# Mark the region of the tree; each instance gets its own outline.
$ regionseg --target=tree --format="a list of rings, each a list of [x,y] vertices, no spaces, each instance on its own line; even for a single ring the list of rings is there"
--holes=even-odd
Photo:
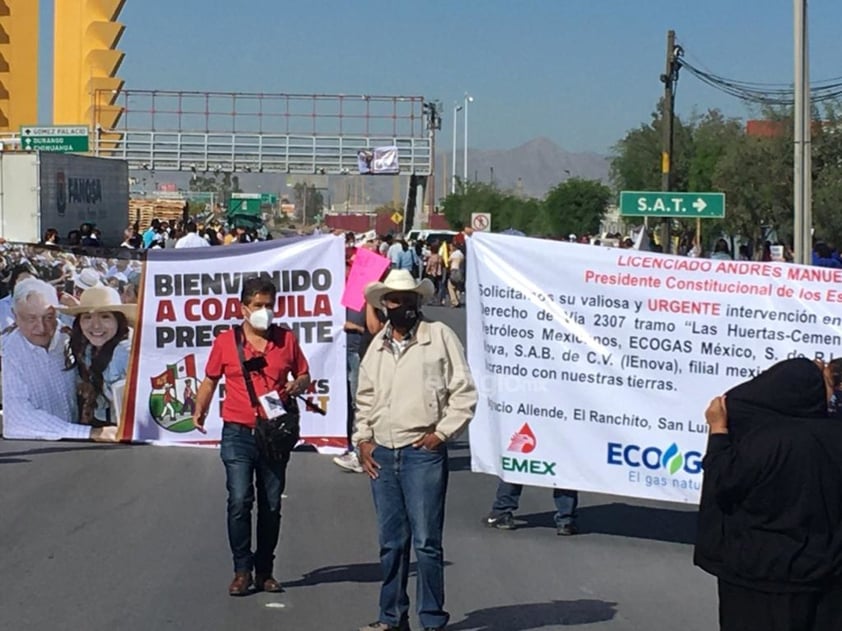
[[[792,190],[791,143],[785,138],[750,137],[743,135],[719,159],[713,181],[715,187],[726,194],[726,215],[721,227],[729,234],[740,235],[757,243],[762,239],[761,226],[773,226],[783,234],[792,235]]]
[[[559,184],[550,190],[543,204],[546,225],[550,228],[550,232],[555,235],[578,234],[598,234],[600,225],[611,196],[611,189],[597,181],[573,178]]]
[[[314,217],[321,214],[324,207],[324,200],[321,192],[316,189],[315,185],[301,182],[296,182],[293,188],[293,196],[297,214],[301,214],[302,220],[305,224],[309,221],[313,221]]]
[[[718,162],[730,147],[744,135],[743,126],[739,120],[734,118],[725,118],[719,110],[714,109],[707,111],[704,115],[693,121],[690,128],[692,132],[692,152],[689,158],[688,183],[688,191],[705,192],[714,190],[714,178]]]
[[[492,213],[492,226],[494,230],[500,230],[511,227],[522,229],[519,222],[516,226],[513,222],[518,218],[518,205],[511,195],[502,192],[493,185],[481,182],[460,182],[460,189],[454,194],[448,195],[443,202],[443,211],[450,225],[470,225],[471,214],[477,212]]]
[[[212,192],[218,195],[217,202],[226,208],[232,193],[238,193],[242,192],[239,183],[239,177],[228,172],[217,172],[212,175],[204,174],[202,175],[194,174],[189,183],[188,190],[199,192]]]
[[[617,190],[656,191],[661,189],[661,170],[663,107],[662,101],[651,115],[650,122],[628,132],[613,148],[614,154],[611,161],[611,174],[612,182]],[[686,190],[692,145],[693,127],[685,125],[677,115],[673,125],[674,142],[673,153],[671,162],[673,190]]]

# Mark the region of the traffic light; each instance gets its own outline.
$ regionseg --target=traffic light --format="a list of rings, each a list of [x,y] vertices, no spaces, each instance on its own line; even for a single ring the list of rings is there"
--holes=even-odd
[[[0,132],[17,132],[22,125],[37,124],[38,30],[38,19],[39,13],[38,0],[0,0]]]
[[[112,147],[120,140],[120,135],[100,132],[115,129],[123,109],[115,104],[124,81],[115,76],[125,54],[115,48],[124,30],[124,25],[116,21],[126,0],[55,0],[54,71],[54,124],[84,124],[98,132],[100,147]]]

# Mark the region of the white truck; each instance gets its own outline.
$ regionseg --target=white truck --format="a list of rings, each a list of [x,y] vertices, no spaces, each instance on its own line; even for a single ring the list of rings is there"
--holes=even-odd
[[[121,160],[51,152],[18,152],[14,153],[0,153],[0,236],[10,241],[37,243],[47,229],[54,228],[58,231],[61,244],[66,244],[69,231],[79,230],[81,224],[90,223],[101,230],[103,246],[118,246],[123,240],[123,233],[128,224],[129,179],[127,162]]]

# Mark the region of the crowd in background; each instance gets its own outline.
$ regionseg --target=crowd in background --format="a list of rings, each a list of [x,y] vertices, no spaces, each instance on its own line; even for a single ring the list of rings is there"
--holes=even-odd
[[[359,236],[352,232],[346,233],[346,267],[351,268],[357,248],[365,248],[388,258],[390,262],[390,269],[400,269],[407,270],[418,280],[429,279],[435,287],[435,292],[428,304],[439,306],[448,305],[456,309],[464,304],[465,276],[465,260],[466,237],[469,233],[465,231],[440,236],[429,240],[419,239],[410,241],[402,235],[378,235],[373,231]]]

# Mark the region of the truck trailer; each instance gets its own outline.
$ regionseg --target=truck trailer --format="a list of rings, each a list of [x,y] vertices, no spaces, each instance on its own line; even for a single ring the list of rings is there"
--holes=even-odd
[[[58,231],[61,243],[65,245],[68,232],[79,229],[82,223],[90,223],[101,231],[103,246],[118,246],[123,240],[123,234],[128,225],[129,179],[127,162],[122,160],[51,152],[19,152],[15,153],[0,153],[0,236],[10,241],[37,243],[48,228],[54,228]]]

